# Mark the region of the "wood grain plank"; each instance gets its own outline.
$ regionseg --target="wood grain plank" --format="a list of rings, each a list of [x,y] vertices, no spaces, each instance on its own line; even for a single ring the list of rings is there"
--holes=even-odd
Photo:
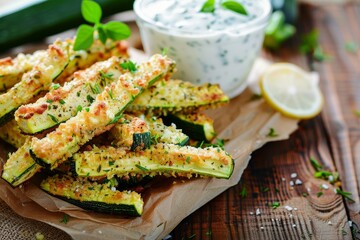
[[[174,239],[193,239],[309,239],[350,239],[351,235],[347,223],[348,218],[344,209],[342,198],[334,193],[331,186],[329,190],[324,191],[324,195],[318,198],[316,194],[319,190],[319,186],[326,182],[313,177],[314,171],[309,161],[310,155],[319,159],[328,157],[329,152],[317,150],[322,143],[322,131],[313,131],[314,127],[322,122],[319,118],[301,123],[299,131],[295,132],[288,141],[270,143],[254,153],[249,166],[244,173],[241,183],[227,191],[184,220],[173,232]],[[304,184],[291,187],[289,183],[290,179],[290,174],[295,172],[298,174],[297,178],[302,180]],[[277,209],[272,209],[268,204],[278,200],[281,204]],[[244,186],[247,190],[248,197],[243,198],[239,195]],[[284,206],[290,206],[298,209],[292,211],[286,210]],[[261,214],[256,216],[256,209],[260,209]],[[211,238],[205,234],[211,229]],[[309,196],[304,198],[303,194],[308,192]],[[342,235],[344,230],[346,235]]]
[[[314,27],[320,30],[320,40],[322,47],[332,55],[332,60],[328,62],[319,64],[313,64],[315,68],[326,81],[321,82],[322,89],[327,97],[327,101],[323,113],[323,117],[327,131],[331,133],[329,136],[335,162],[342,178],[343,188],[353,193],[353,199],[357,201],[353,203],[346,201],[346,205],[349,210],[349,217],[354,223],[356,237],[360,237],[358,231],[360,224],[360,202],[359,202],[360,182],[360,118],[353,113],[360,109],[360,96],[358,92],[360,88],[360,51],[353,53],[346,51],[345,44],[351,42],[360,43],[360,2],[353,2],[340,7],[331,5],[325,6],[321,8],[313,8],[312,11],[315,16],[314,21]]]

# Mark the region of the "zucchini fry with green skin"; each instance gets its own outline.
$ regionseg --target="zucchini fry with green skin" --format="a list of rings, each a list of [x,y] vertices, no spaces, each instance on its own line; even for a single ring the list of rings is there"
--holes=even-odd
[[[100,40],[96,40],[90,48],[86,51],[76,51],[70,58],[70,62],[66,68],[55,81],[62,85],[69,79],[67,78],[76,71],[87,68],[96,62],[105,60],[113,56],[128,58],[126,41],[114,41],[108,40],[105,46]],[[10,88],[20,81],[23,74],[32,69],[35,65],[44,60],[47,56],[46,50],[40,50],[30,54],[18,54],[16,58],[13,59],[9,57],[0,60],[0,92],[3,92]],[[68,41],[73,45],[73,42]]]
[[[121,68],[119,64],[123,61],[115,56],[105,61],[96,63],[86,70],[76,72],[72,81],[68,82],[62,87],[52,90],[43,97],[39,99],[34,103],[21,106],[15,113],[15,119],[23,132],[33,134],[50,128],[68,120],[82,110],[86,111],[87,109],[95,99],[97,95],[101,93],[105,88],[105,86],[109,85],[127,71]]]
[[[24,144],[26,140],[31,138],[31,137],[22,133],[16,121],[14,120],[12,120],[0,127],[0,138],[4,141],[10,144],[16,148],[20,148]]]
[[[124,114],[123,118],[116,123],[113,128],[109,131],[113,146],[121,147],[128,147],[132,151],[143,149],[150,147],[151,141],[150,132],[149,127],[145,121],[140,118],[126,114]]]
[[[231,156],[221,149],[211,147],[202,149],[188,146],[180,146],[172,144],[168,144],[158,143],[145,150],[133,152],[129,151],[125,148],[104,147],[98,148],[96,147],[89,151],[85,151],[81,153],[77,153],[73,155],[77,175],[83,177],[98,178],[102,178],[106,177],[110,179],[115,176],[119,177],[130,174],[145,174],[151,176],[159,175],[172,176],[178,176],[193,177],[193,175],[206,176],[218,178],[223,178],[227,179],[232,175],[234,164]]]
[[[13,118],[13,114],[18,107],[23,104],[29,103],[40,91],[49,89],[53,80],[64,70],[69,61],[69,48],[71,45],[67,42],[56,41],[54,44],[50,45],[47,51],[46,58],[33,67],[33,69],[23,75],[21,81],[13,86],[10,90],[0,96],[0,126]]]
[[[169,114],[166,116],[164,116],[164,122],[168,125],[175,124],[177,128],[183,129],[184,133],[186,133],[190,138],[195,140],[211,142],[211,141],[216,135],[213,124],[213,120],[205,114],[197,112],[198,113],[193,113],[185,114],[181,113]]]
[[[15,153],[11,154],[4,165],[2,174],[2,178],[14,187],[18,186],[23,183],[29,179],[41,170],[41,166],[36,163],[29,153],[29,150],[31,145],[31,141],[29,138]]]
[[[168,126],[166,126],[163,122],[161,118],[158,118],[154,116],[154,117],[149,118],[145,118],[145,121],[148,123],[150,130],[151,137],[153,142],[158,143],[169,143],[179,145],[181,146],[186,145],[189,140],[189,137],[185,134],[183,133],[181,129],[177,129],[174,125]]]
[[[87,210],[92,210],[98,212],[131,216],[141,216],[143,209],[144,203],[139,193],[129,191],[119,191],[107,185],[89,181],[85,178],[77,178],[75,179],[66,175],[62,176],[56,175],[42,181],[40,187],[50,194]]]
[[[35,65],[45,57],[46,57],[46,50],[40,50],[30,54],[26,54],[20,53],[13,59],[9,57],[0,59],[0,92],[3,92],[10,88],[20,81],[23,74],[28,71],[32,69]]]
[[[95,100],[89,108],[89,111],[81,111],[74,117],[70,118],[67,122],[60,124],[56,130],[48,134],[45,138],[41,139],[33,138],[30,153],[38,164],[51,169],[55,168],[64,161],[78,151],[80,147],[93,138],[95,135],[100,134],[108,130],[117,122],[128,105],[145,89],[150,86],[159,79],[164,77],[167,78],[170,73],[174,71],[175,62],[166,56],[158,55],[153,55],[150,60],[139,65],[136,71],[123,74],[109,86],[105,87],[105,90],[97,96]]]
[[[129,57],[127,52],[128,46],[126,42],[122,41],[116,41],[108,40],[105,45],[99,40],[95,40],[89,49],[85,51],[81,50],[82,51],[75,51],[70,57],[70,61],[68,65],[58,78],[54,81],[62,85],[72,79],[71,75],[75,72],[80,70],[84,70],[92,65],[97,62],[104,61],[114,56],[126,59]]]
[[[229,98],[224,94],[219,85],[207,84],[200,86],[196,86],[190,83],[179,80],[170,80],[168,81],[158,81],[155,85],[144,91],[144,93],[132,103],[126,111],[135,113],[147,111],[156,115],[165,115],[168,113],[180,112],[187,113],[195,111],[219,106],[229,101]]]

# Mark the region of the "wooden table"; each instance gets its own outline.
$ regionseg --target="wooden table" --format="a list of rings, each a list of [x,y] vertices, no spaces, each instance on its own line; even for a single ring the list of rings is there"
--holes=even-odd
[[[287,43],[281,50],[274,52],[263,52],[264,57],[276,61],[285,61],[297,64],[308,70],[316,70],[320,75],[320,84],[326,99],[323,112],[316,118],[300,122],[299,129],[286,141],[270,143],[253,153],[252,158],[239,184],[229,189],[182,221],[171,234],[174,239],[349,239],[359,237],[358,230],[360,223],[360,211],[359,190],[360,178],[356,175],[360,173],[360,117],[353,113],[360,110],[360,49],[355,53],[350,53],[345,50],[345,43],[356,42],[360,47],[360,1],[339,5],[332,4],[320,6],[301,5],[296,37]],[[332,56],[331,60],[319,63],[309,56],[301,55],[298,50],[302,35],[314,29],[319,30],[319,41],[324,50]],[[353,203],[334,193],[334,187],[325,180],[314,178],[314,169],[310,163],[310,157],[316,158],[328,171],[339,171],[342,182],[342,189],[352,193],[352,198],[357,202]],[[303,184],[290,187],[290,181],[300,179]],[[274,210],[269,204],[279,202],[280,206]],[[323,190],[319,188],[323,184],[328,184],[329,190]],[[321,190],[324,194],[318,198],[317,194]],[[296,173],[297,177],[291,178],[291,173]],[[242,196],[245,188],[248,196]],[[255,213],[258,208],[261,214]]]
[[[275,61],[285,61],[297,64],[306,69],[317,71],[320,75],[320,83],[325,99],[324,109],[320,116],[313,119],[300,122],[299,129],[286,141],[270,143],[253,153],[250,163],[238,185],[231,188],[182,221],[172,233],[173,239],[350,239],[359,237],[360,215],[359,191],[360,177],[360,117],[353,112],[360,110],[360,49],[355,53],[346,52],[345,45],[349,42],[356,42],[360,47],[360,1],[341,5],[334,4],[319,6],[301,5],[296,37],[280,50],[272,53],[263,51],[264,56]],[[302,35],[314,29],[319,30],[319,42],[324,51],[332,56],[330,60],[320,63],[308,56],[301,55],[298,50]],[[352,203],[334,193],[334,187],[326,181],[314,177],[315,171],[310,162],[311,157],[316,158],[328,171],[339,171],[342,182],[342,189],[351,192],[356,203]],[[302,184],[291,187],[289,181],[300,179]],[[268,205],[276,201],[281,203],[276,210]],[[321,184],[328,184],[329,190],[320,190]],[[289,206],[298,210],[287,211],[284,206]],[[247,196],[242,198],[243,187],[247,192]],[[297,174],[296,179],[291,179],[292,172]],[[257,208],[261,211],[260,215],[255,214]],[[317,197],[319,191],[323,192],[323,196]],[[305,198],[302,193],[309,194]]]

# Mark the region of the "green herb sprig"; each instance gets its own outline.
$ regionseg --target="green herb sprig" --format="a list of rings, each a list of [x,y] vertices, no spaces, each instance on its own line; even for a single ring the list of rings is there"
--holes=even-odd
[[[285,15],[282,11],[278,10],[278,11],[273,12],[270,18],[269,23],[267,26],[265,31],[264,46],[269,49],[275,50],[279,48],[282,44],[284,42],[295,34],[296,30],[296,28],[292,25],[285,22]]]
[[[69,221],[69,215],[65,214],[64,214],[63,218],[59,221],[62,223],[67,224]]]
[[[280,202],[275,201],[275,202],[268,204],[274,209],[275,209],[279,207],[280,206]]]
[[[317,30],[313,30],[307,34],[303,35],[302,40],[300,47],[300,52],[304,54],[310,54],[314,59],[315,60],[321,62],[329,60],[333,57],[332,56],[324,52],[323,48],[320,45],[318,39],[319,33]]]
[[[220,5],[222,8],[244,15],[248,15],[248,14],[244,6],[240,3],[236,1],[232,0],[223,0]],[[215,4],[215,0],[207,0],[202,6],[202,7],[200,10],[200,12],[207,13],[214,13],[216,9]]]
[[[270,137],[277,137],[278,135],[275,130],[274,128],[270,128],[268,133],[267,136]]]
[[[311,157],[310,161],[315,170],[314,177],[319,178],[330,181],[329,182],[329,183],[337,186],[341,185],[339,173],[335,172],[325,171],[322,166],[315,158]],[[343,196],[343,197],[351,202],[355,202],[351,197],[352,193],[351,192],[347,192],[342,190],[338,187],[337,189],[336,187],[336,194]],[[323,195],[323,194],[322,190],[317,193],[317,197],[319,197]],[[324,188],[320,187],[320,191]]]
[[[89,48],[93,44],[94,40],[94,33],[97,32],[97,36],[104,45],[107,39],[109,38],[113,40],[120,40],[127,39],[131,35],[131,31],[129,27],[125,24],[121,22],[111,21],[104,24],[100,22],[102,15],[102,10],[100,5],[94,1],[90,0],[83,0],[82,2],[81,9],[82,15],[85,20],[90,23],[95,24],[92,26],[85,24],[80,25],[77,31],[73,49],[76,51],[79,50],[85,50]]]

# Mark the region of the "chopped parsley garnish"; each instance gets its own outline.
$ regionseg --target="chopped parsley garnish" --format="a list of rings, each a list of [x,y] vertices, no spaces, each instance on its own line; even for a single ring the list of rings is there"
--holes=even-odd
[[[50,114],[47,114],[51,119],[53,122],[58,123],[59,122],[57,118],[54,116]]]
[[[101,78],[102,77],[106,79],[113,80],[113,74],[111,73],[105,73],[102,71],[100,71]]]
[[[169,49],[167,48],[162,48],[161,51],[162,56],[166,56],[168,52]]]
[[[317,197],[321,197],[323,194],[323,192],[321,191],[317,193]]]
[[[158,140],[160,137],[160,135],[156,134],[157,135],[152,135],[151,138],[151,144],[158,144]]]
[[[249,102],[250,101],[253,101],[258,100],[262,98],[262,95],[260,94],[253,94],[250,98]]]
[[[57,84],[53,84],[51,88],[51,89],[55,90],[59,88],[60,88],[60,84],[56,83]]]
[[[115,162],[116,161],[109,161],[109,166],[113,166]]]
[[[60,104],[65,104],[65,101],[62,99],[59,100]]]
[[[270,128],[268,133],[267,136],[270,137],[277,137],[278,135],[275,130],[274,128]]]
[[[124,63],[120,63],[120,65],[124,70],[128,70],[132,73],[136,72],[137,71],[137,67],[135,63],[130,60],[126,61],[122,62]]]
[[[336,189],[336,194],[343,196],[344,198],[352,202],[356,202],[350,197],[352,194],[352,193],[344,191],[343,191],[339,188]]]
[[[260,192],[268,192],[270,190],[269,187],[266,187],[260,186]]]
[[[195,237],[196,235],[197,234],[192,234],[192,235],[187,238],[190,239],[191,239]]]
[[[77,107],[77,112],[81,112],[82,111],[82,107],[83,106],[79,105]]]
[[[303,197],[307,197],[309,194],[305,192],[303,193],[302,194]]]
[[[352,53],[356,53],[359,49],[359,45],[355,42],[349,41],[350,42],[346,42],[344,46],[347,52]]]
[[[87,106],[85,109],[86,112],[89,112],[90,110],[89,106],[88,108]]]
[[[134,165],[141,170],[144,171],[148,171],[148,169],[138,164]]]
[[[87,95],[87,97],[86,97],[88,101],[90,104],[93,103],[94,99],[95,100],[91,95]]]
[[[309,33],[305,35],[302,37],[302,41],[300,47],[300,51],[304,54],[311,54],[314,59],[320,62],[331,59],[331,56],[325,53],[322,48],[319,44],[318,38],[319,32],[316,30],[314,30]]]
[[[102,11],[101,7],[97,2],[90,0],[83,0],[81,7],[81,12],[84,19],[88,22],[95,25],[91,26],[86,24],[81,24],[77,31],[73,49],[76,51],[79,50],[85,50],[89,48],[93,44],[94,38],[94,32],[97,32],[98,37],[103,44],[105,44],[108,38],[114,40],[118,40],[127,39],[131,35],[131,31],[129,27],[125,24],[121,22],[111,21],[107,22],[105,25],[100,22],[102,15]]]
[[[62,223],[67,224],[69,221],[69,215],[65,214],[64,214],[63,218],[59,221]]]
[[[116,115],[115,116],[107,125],[113,124],[118,122],[119,120],[123,115],[121,113]]]
[[[190,161],[191,157],[189,155],[186,159],[186,163],[190,163]]]
[[[214,144],[210,143],[204,143],[204,141],[201,142],[199,146],[199,148],[206,147],[217,147],[222,149],[223,150],[224,150],[225,140],[226,139],[223,139],[217,138]]]
[[[53,100],[46,100],[46,102],[50,104],[53,103]]]
[[[115,99],[113,98],[113,94],[112,89],[108,90],[107,92],[111,99]]]
[[[276,202],[274,202],[269,205],[274,209],[278,208],[280,206],[280,202],[274,201]]]
[[[97,83],[95,84],[93,85],[95,86],[91,86],[90,84],[90,87],[93,93],[96,94],[100,94],[101,92],[101,91],[100,87],[98,83]]]
[[[320,164],[315,158],[311,157],[310,156],[310,161],[315,170],[316,171],[320,171],[322,170],[322,166]]]
[[[243,186],[240,193],[240,196],[243,198],[247,197],[247,190],[245,186]]]

